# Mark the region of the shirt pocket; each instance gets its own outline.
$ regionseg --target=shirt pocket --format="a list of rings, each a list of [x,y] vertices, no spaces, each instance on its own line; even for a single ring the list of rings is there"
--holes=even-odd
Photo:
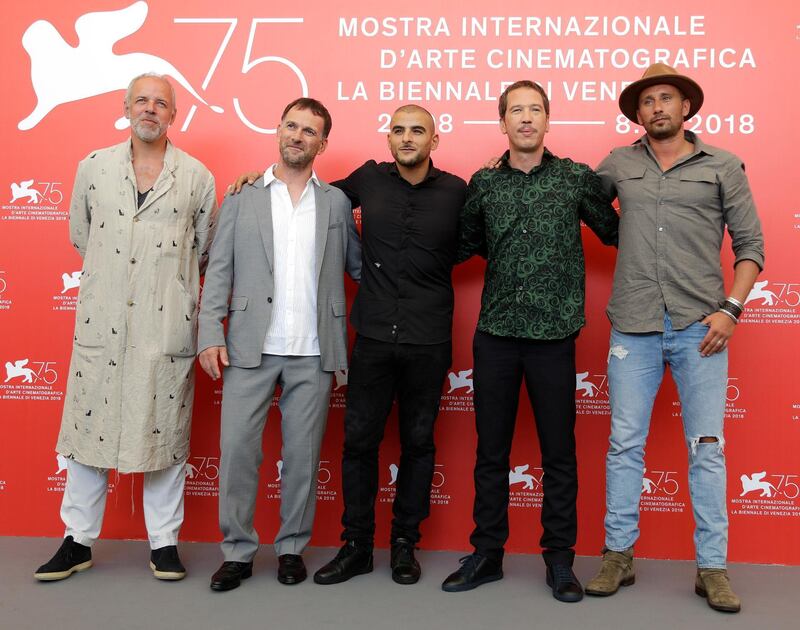
[[[100,278],[96,272],[83,269],[76,309],[76,320],[74,340],[77,345],[88,347],[104,347],[106,342],[106,327],[107,315],[105,309],[109,302]]]
[[[626,199],[626,203],[621,206],[621,213],[623,214],[629,211],[640,210],[646,208],[645,179],[647,172],[647,167],[635,165],[620,168],[615,178],[618,199]]]
[[[680,190],[681,198],[686,204],[679,204],[682,209],[693,212],[711,207],[718,208],[720,202],[718,181],[716,171],[712,168],[701,166],[688,166],[680,170]]]
[[[172,277],[169,283],[164,297],[162,351],[166,355],[184,357],[194,356],[196,348],[197,334],[197,318],[198,314],[197,297],[188,291],[177,277]]]

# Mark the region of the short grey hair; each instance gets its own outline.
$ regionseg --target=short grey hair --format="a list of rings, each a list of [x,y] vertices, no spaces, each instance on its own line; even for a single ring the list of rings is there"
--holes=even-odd
[[[125,98],[125,102],[126,106],[130,107],[134,83],[143,78],[154,78],[163,80],[170,88],[171,97],[173,108],[173,112],[177,110],[176,95],[174,87],[165,75],[153,72],[145,72],[134,77],[128,85]]]

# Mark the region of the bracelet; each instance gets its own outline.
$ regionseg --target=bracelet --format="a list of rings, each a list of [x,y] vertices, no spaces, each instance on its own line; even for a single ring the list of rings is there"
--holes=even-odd
[[[736,299],[732,297],[728,296],[725,301],[729,302],[738,307],[743,311],[744,309],[744,304]]]
[[[729,299],[726,299],[723,304],[721,308],[724,308],[733,314],[737,318],[741,316],[743,312],[743,308],[738,305],[734,303]]]
[[[738,317],[728,310],[723,307],[722,307],[718,309],[718,312],[724,313],[726,315],[734,321],[738,325],[739,321]]]

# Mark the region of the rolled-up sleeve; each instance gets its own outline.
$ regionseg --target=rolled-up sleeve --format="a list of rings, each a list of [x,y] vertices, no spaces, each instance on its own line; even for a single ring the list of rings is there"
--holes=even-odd
[[[724,219],[732,240],[732,247],[735,257],[734,266],[743,260],[753,260],[763,271],[764,261],[764,242],[761,226],[742,162],[732,162],[725,170],[720,173],[720,190]]]

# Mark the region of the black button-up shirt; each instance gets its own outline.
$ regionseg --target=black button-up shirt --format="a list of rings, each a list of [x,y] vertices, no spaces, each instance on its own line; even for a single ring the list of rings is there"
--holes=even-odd
[[[461,178],[435,168],[432,163],[426,178],[414,186],[400,176],[395,162],[377,163],[371,159],[345,179],[332,183],[348,196],[354,208],[361,206],[363,261],[361,283],[351,311],[351,322],[360,335],[381,341],[427,345],[450,341],[454,300],[451,273],[456,260],[459,217],[466,195],[466,183]]]

